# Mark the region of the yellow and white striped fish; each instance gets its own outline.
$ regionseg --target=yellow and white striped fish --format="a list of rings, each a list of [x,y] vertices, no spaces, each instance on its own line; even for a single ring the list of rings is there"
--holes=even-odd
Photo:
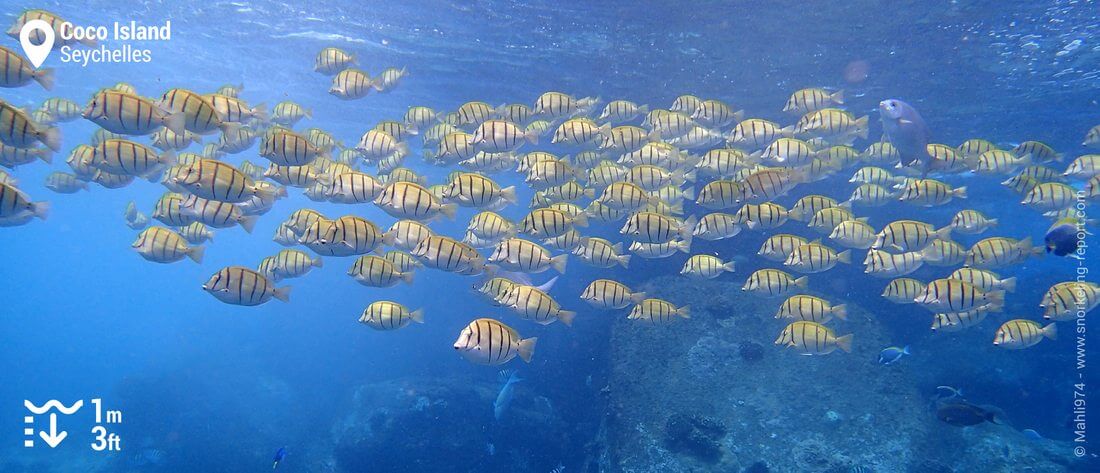
[[[619,123],[633,120],[640,115],[647,114],[650,108],[646,105],[639,105],[633,102],[625,100],[616,100],[608,102],[597,119],[602,121],[607,120],[614,123]]]
[[[743,224],[751,230],[768,230],[776,228],[785,223],[788,219],[788,213],[787,209],[780,205],[769,202],[759,204],[746,204],[739,209],[734,215],[736,224]]]
[[[29,196],[28,196],[11,184],[5,183],[0,183],[0,218],[12,223],[2,225],[8,226],[25,223],[35,217],[45,220],[50,210],[50,204],[47,202],[32,202]]]
[[[170,152],[159,153],[151,147],[132,141],[120,139],[110,139],[102,142],[94,148],[91,165],[108,173],[142,177],[153,180],[167,167],[175,164],[174,154]]]
[[[1003,323],[994,335],[993,345],[1008,349],[1015,350],[1028,348],[1040,342],[1045,338],[1056,339],[1057,335],[1057,326],[1053,323],[1043,326],[1036,322],[1024,319],[1014,319]]]
[[[842,246],[853,249],[870,249],[877,237],[876,232],[873,227],[862,221],[858,220],[845,220],[836,225],[828,237]]]
[[[752,150],[762,149],[781,137],[789,137],[794,131],[793,126],[785,128],[774,122],[765,119],[754,118],[740,121],[733,129],[729,141],[730,145],[738,148]]]
[[[523,339],[516,330],[496,320],[485,318],[481,318],[473,321],[462,330],[454,344],[454,349],[465,358],[473,363],[485,365],[501,365],[518,356],[528,364],[532,358],[536,344],[537,338],[531,338]]]
[[[551,91],[542,94],[536,99],[532,111],[534,115],[545,117],[549,119],[554,119],[569,116],[573,116],[582,113],[587,113],[588,109],[597,103],[598,99],[588,97],[577,99],[569,95],[559,92]]]
[[[885,278],[893,278],[910,274],[920,268],[926,262],[934,258],[934,252],[929,248],[916,251],[899,253],[895,254],[872,248],[868,252],[863,264],[865,265],[865,273],[874,277]]]
[[[132,244],[132,248],[148,261],[160,263],[170,263],[179,261],[186,257],[201,265],[205,248],[198,246],[192,246],[179,234],[166,228],[158,226],[154,226],[143,230]]]
[[[55,40],[51,49],[60,49],[64,46],[71,46],[79,43],[90,47],[98,47],[97,41],[93,38],[77,39],[73,33],[73,28],[80,28],[84,25],[75,26],[70,22],[54,13],[39,9],[29,9],[22,12],[15,20],[10,28],[6,31],[7,35],[15,39],[20,39],[21,31],[28,22],[35,20],[45,21],[53,31]],[[39,45],[44,44],[46,34],[36,29],[30,29],[28,37],[32,44]],[[63,32],[68,33],[63,36]]]
[[[610,139],[611,125],[607,124],[600,125],[588,118],[583,117],[579,118],[572,118],[559,125],[555,130],[551,143],[563,143],[569,145],[585,146],[598,145]]]
[[[956,270],[947,277],[962,280],[978,287],[985,291],[998,290],[1003,290],[1010,293],[1015,292],[1017,278],[1011,277],[1002,279],[999,275],[991,271],[974,268],[961,268]]]
[[[1039,306],[1044,309],[1044,318],[1059,321],[1066,321],[1075,319],[1078,315],[1078,311],[1082,311],[1086,314],[1100,305],[1100,286],[1086,281],[1079,282],[1075,281],[1057,283],[1046,291]]]
[[[1032,255],[1043,255],[1043,247],[1034,247],[1030,237],[1020,240],[1004,237],[991,237],[978,242],[969,249],[965,263],[967,266],[982,269],[994,269],[1020,263]]]
[[[719,210],[731,208],[737,205],[744,193],[740,183],[730,180],[716,180],[710,182],[703,186],[699,193],[696,203],[701,206],[713,210]]]
[[[784,262],[784,265],[798,272],[811,274],[823,272],[833,268],[838,263],[850,264],[850,250],[845,250],[839,253],[828,247],[816,242],[811,242],[803,245],[796,247]]]
[[[598,200],[604,205],[613,209],[629,212],[635,211],[650,203],[654,203],[660,199],[650,196],[643,187],[627,182],[616,182],[604,189]]]
[[[384,257],[373,255],[363,255],[356,259],[347,274],[352,277],[358,282],[366,286],[383,288],[394,286],[400,281],[410,285],[415,277],[412,271],[402,272],[395,264]]]
[[[832,92],[819,88],[805,88],[792,93],[782,111],[794,114],[803,114],[831,106],[840,105],[844,105],[844,94],[842,90]]]
[[[289,127],[293,125],[303,118],[312,118],[312,113],[311,111],[292,101],[284,101],[276,104],[272,111],[271,120],[277,124]]]
[[[324,74],[329,75],[335,74],[352,66],[358,64],[354,55],[335,47],[326,47],[320,51],[316,57],[314,71]]]
[[[888,283],[881,296],[894,303],[901,304],[915,304],[915,300],[924,290],[927,284],[921,281],[910,278],[895,278]]]
[[[196,245],[201,244],[207,241],[213,241],[214,236],[214,232],[209,229],[206,225],[200,222],[192,222],[191,224],[183,226],[177,227],[176,230],[188,243]],[[140,211],[136,215],[141,216]]]
[[[800,320],[792,323],[785,327],[774,343],[783,347],[790,348],[803,355],[823,355],[831,353],[837,349],[850,353],[853,334],[838,337],[828,328],[816,322]]]
[[[864,183],[858,186],[852,193],[850,197],[845,204],[849,206],[853,205],[857,205],[865,207],[882,207],[898,197],[898,193],[892,191],[878,184]]]
[[[575,216],[570,216],[559,210],[547,208],[534,209],[519,222],[519,231],[534,238],[552,238],[563,235],[575,226],[587,227],[587,216],[583,214]]]
[[[384,258],[394,264],[397,269],[402,272],[410,272],[423,266],[414,256],[404,251],[398,250],[391,250],[384,253]]]
[[[567,261],[567,255],[551,256],[550,252],[536,243],[518,238],[509,238],[499,243],[487,261],[496,263],[503,268],[510,271],[518,271],[528,273],[539,273],[552,268],[559,273],[564,273]]]
[[[226,121],[225,117],[214,106],[211,101],[199,94],[189,90],[180,88],[174,88],[167,91],[157,103],[158,107],[170,113],[184,113],[184,128],[192,133],[203,135],[220,131],[227,132],[237,129],[240,125]]]
[[[273,281],[277,282],[283,279],[303,276],[308,273],[314,268],[318,268],[323,267],[323,260],[319,257],[311,257],[308,253],[294,249],[284,249],[275,255],[267,258],[270,262],[266,272],[262,268],[258,271]]]
[[[477,101],[471,101],[460,106],[456,113],[457,122],[453,124],[460,126],[476,126],[489,119],[494,115],[495,111],[488,103]]]
[[[46,177],[45,187],[59,193],[70,194],[78,192],[81,190],[89,190],[88,182],[81,179],[74,174],[55,171]]]
[[[986,152],[991,151],[998,150],[998,147],[993,143],[987,140],[974,138],[967,140],[960,144],[957,148],[959,152],[968,157],[977,157]]]
[[[482,122],[476,129],[470,142],[480,151],[495,153],[515,150],[525,142],[537,145],[539,133],[529,132],[509,120],[493,119]]]
[[[707,240],[719,240],[733,237],[740,233],[741,228],[738,224],[737,219],[734,215],[726,213],[715,212],[706,214],[701,218],[692,231],[692,235]]]
[[[410,311],[402,305],[391,301],[377,301],[372,303],[364,310],[359,319],[359,322],[367,325],[377,330],[395,330],[403,328],[413,322],[422,324],[424,322],[422,309]]]
[[[620,234],[625,235],[641,243],[666,243],[677,237],[686,241],[690,241],[696,223],[693,216],[685,220],[682,220],[653,212],[642,211],[631,215],[620,230]]]
[[[1026,194],[1022,203],[1033,209],[1043,212],[1060,210],[1072,207],[1077,204],[1077,190],[1065,184],[1056,182],[1045,182],[1037,185]]]
[[[713,279],[726,272],[735,272],[735,260],[725,262],[713,255],[700,254],[691,256],[684,264],[679,273],[694,279]]]
[[[520,126],[529,123],[533,114],[532,110],[528,105],[517,103],[505,104],[498,106],[495,110],[496,116]],[[539,133],[535,133],[536,137]]]
[[[455,272],[461,274],[476,274],[485,269],[485,262],[483,258],[473,247],[449,237],[436,235],[431,235],[422,240],[410,253],[421,261],[425,266],[450,272]]]
[[[670,144],[663,142],[650,142],[644,144],[640,149],[624,154],[617,160],[617,164],[632,165],[640,165],[645,164],[657,166],[667,169],[671,169],[679,167],[686,158],[687,160],[687,154]]]
[[[937,230],[930,224],[912,220],[898,220],[888,224],[880,231],[872,249],[887,249],[900,252],[921,250],[929,244],[933,239],[949,239],[953,227],[948,226]]]
[[[206,291],[223,302],[230,304],[248,306],[260,305],[274,298],[284,302],[289,302],[290,287],[275,287],[273,282],[258,272],[241,266],[228,266],[220,270],[210,277],[202,287]]]
[[[803,276],[796,279],[787,273],[777,269],[761,269],[751,274],[742,288],[743,291],[747,291],[759,296],[772,298],[784,296],[798,289],[806,289],[808,282],[808,278]]]
[[[32,80],[37,82],[46,90],[51,90],[53,86],[53,68],[36,69],[31,62],[14,51],[4,46],[0,46],[0,83],[0,87],[14,88],[28,84]]]
[[[377,87],[376,82],[364,71],[354,68],[346,68],[335,75],[332,80],[328,93],[342,100],[352,100],[365,97],[371,90]]]
[[[945,332],[949,333],[962,331],[967,328],[975,326],[981,323],[991,311],[986,305],[973,310],[964,312],[955,312],[939,313],[934,315],[931,329],[935,332]]]
[[[265,157],[273,163],[282,166],[300,166],[310,164],[319,156],[324,156],[324,152],[310,142],[306,137],[284,128],[273,128],[263,135],[260,146],[260,156]]]
[[[256,197],[264,199],[274,199],[278,188],[260,184],[232,166],[220,161],[205,159],[201,159],[196,162],[177,170],[176,174],[168,176],[178,186],[190,193],[206,199],[232,203],[241,203]]]
[[[852,212],[846,208],[838,206],[839,207],[827,207],[820,210],[813,215],[807,223],[807,227],[812,229],[822,234],[830,234],[841,222],[856,220],[863,221],[867,218],[856,218]]]
[[[394,217],[412,219],[423,221],[429,220],[441,215],[453,220],[457,208],[457,204],[444,204],[427,189],[418,184],[409,182],[392,182],[382,191],[375,200],[375,204],[385,212]]]
[[[480,174],[463,172],[454,176],[446,186],[443,194],[445,198],[462,206],[480,208],[490,206],[499,201],[508,204],[516,202],[515,188],[511,186],[503,188],[491,179]]]
[[[594,237],[585,237],[580,240],[578,245],[572,250],[572,254],[577,256],[587,264],[597,267],[604,268],[609,268],[619,265],[625,268],[628,267],[631,256],[622,254],[622,242],[612,243],[606,239]]]
[[[543,325],[547,325],[559,320],[567,326],[571,326],[577,312],[563,310],[558,302],[538,287],[518,284],[511,288],[507,294],[501,299],[501,305],[511,309],[522,318]]]
[[[899,200],[910,204],[928,207],[943,205],[949,202],[954,198],[967,198],[966,186],[958,187],[953,187],[940,181],[933,179],[913,179],[908,182],[900,194]]]
[[[1007,174],[1032,163],[1032,157],[1029,155],[1018,157],[1009,151],[999,150],[991,150],[983,153],[978,156],[975,171],[980,174]]]
[[[517,229],[514,223],[502,216],[492,211],[483,211],[473,216],[470,221],[466,230],[473,233],[477,236],[489,240],[496,240],[513,237],[516,233]]]
[[[942,278],[930,282],[922,293],[915,299],[916,303],[934,312],[965,312],[989,304],[998,307],[1003,305],[1005,291],[1001,290],[985,291],[975,285],[958,279]]]
[[[777,234],[771,236],[763,242],[757,254],[770,261],[781,262],[785,261],[796,248],[810,242],[806,238],[788,234]]]
[[[151,217],[156,219],[169,226],[182,226],[190,224],[198,220],[191,214],[186,215],[181,212],[181,206],[184,202],[184,198],[181,194],[173,192],[167,192],[160,197],[156,203]]]
[[[677,317],[685,319],[690,319],[690,306],[677,307],[670,302],[661,299],[653,298],[647,298],[638,303],[632,308],[628,318],[630,320],[638,320],[655,324],[660,323],[669,323]]]
[[[373,251],[382,245],[392,244],[394,238],[392,234],[382,232],[380,228],[371,221],[352,215],[346,215],[334,220],[319,219],[312,223],[300,236],[298,241],[320,255],[333,256],[341,256],[362,255]]]
[[[130,93],[107,89],[103,89],[96,93],[82,112],[83,118],[93,122],[109,132],[127,135],[147,135],[155,132],[162,126],[177,134],[185,134],[187,117],[183,112],[172,112],[163,110],[150,99]]]
[[[405,219],[396,221],[388,230],[387,233],[392,234],[394,240],[393,245],[401,249],[408,251],[412,251],[423,241],[433,234],[432,230],[424,224],[414,220],[409,220]]]
[[[814,296],[804,295],[796,295],[788,298],[781,305],[775,316],[776,319],[788,319],[808,321],[824,324],[830,321],[835,317],[842,320],[847,320],[847,312],[846,305],[842,304],[833,305],[825,300]]]
[[[617,281],[606,279],[598,279],[591,282],[583,291],[580,298],[594,307],[602,309],[622,309],[633,303],[637,304],[646,298],[646,293],[634,291],[625,285]]]
[[[226,228],[238,225],[248,233],[252,232],[258,217],[254,215],[245,215],[237,205],[203,198],[193,195],[188,195],[179,206],[179,211],[181,215],[185,216],[214,228]]]
[[[950,226],[958,233],[968,235],[973,235],[982,233],[987,229],[994,227],[998,225],[998,219],[987,217],[979,211],[969,209],[960,211],[953,216]]]
[[[674,240],[669,242],[656,244],[636,242],[632,242],[628,250],[638,256],[643,258],[650,259],[666,258],[674,254],[678,251],[685,253],[690,253],[690,242],[682,240]]]

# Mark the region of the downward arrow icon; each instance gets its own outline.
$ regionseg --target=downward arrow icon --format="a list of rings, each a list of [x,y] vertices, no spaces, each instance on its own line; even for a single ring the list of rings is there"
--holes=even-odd
[[[62,442],[67,436],[67,432],[65,431],[57,432],[57,414],[51,412],[50,417],[50,431],[48,434],[44,431],[39,432],[40,437],[52,448],[54,448]]]

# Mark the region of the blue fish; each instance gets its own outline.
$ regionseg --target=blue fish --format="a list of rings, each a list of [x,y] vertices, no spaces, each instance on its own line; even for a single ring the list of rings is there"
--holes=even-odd
[[[514,384],[523,380],[521,377],[520,379],[515,371],[501,371],[500,376],[504,383],[494,402],[494,415],[496,420],[501,420],[511,402],[514,395]]]
[[[287,456],[287,450],[285,446],[279,449],[275,454],[273,461],[273,465],[272,470],[276,469],[281,461]]]
[[[889,365],[896,362],[906,355],[910,355],[909,347],[908,345],[903,348],[893,346],[883,349],[880,353],[878,363],[885,365]]]
[[[1044,239],[1047,253],[1053,253],[1058,256],[1066,256],[1075,253],[1078,247],[1079,241],[1077,223],[1076,219],[1069,217],[1060,220],[1054,223],[1048,230]]]
[[[922,175],[927,175],[933,160],[926,150],[932,135],[920,114],[911,105],[896,99],[888,99],[880,102],[879,109],[886,137],[898,152],[903,166],[909,166],[918,161],[923,164]]]

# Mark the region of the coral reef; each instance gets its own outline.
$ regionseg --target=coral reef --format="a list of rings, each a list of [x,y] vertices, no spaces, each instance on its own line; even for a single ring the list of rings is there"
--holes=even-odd
[[[726,427],[714,419],[702,416],[678,413],[670,416],[666,424],[666,442],[671,449],[676,452],[687,452],[707,462],[716,462],[722,454],[719,442],[725,435],[727,431]]]

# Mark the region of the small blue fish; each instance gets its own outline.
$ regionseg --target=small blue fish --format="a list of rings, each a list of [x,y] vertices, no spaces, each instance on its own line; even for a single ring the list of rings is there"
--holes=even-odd
[[[896,362],[906,355],[910,355],[909,347],[908,345],[903,348],[892,346],[884,349],[880,352],[879,363],[885,365],[889,365]]]
[[[276,469],[281,461],[287,456],[287,450],[285,446],[279,449],[275,454],[273,461],[273,465],[272,470]]]
[[[932,159],[926,150],[932,135],[920,114],[911,105],[896,99],[888,99],[880,102],[879,109],[886,137],[898,152],[902,166],[909,166],[919,160],[923,166],[922,173],[926,175],[932,164]]]
[[[514,396],[514,384],[524,380],[513,370],[500,371],[500,378],[504,383],[494,402],[494,416],[497,421],[502,419]]]

